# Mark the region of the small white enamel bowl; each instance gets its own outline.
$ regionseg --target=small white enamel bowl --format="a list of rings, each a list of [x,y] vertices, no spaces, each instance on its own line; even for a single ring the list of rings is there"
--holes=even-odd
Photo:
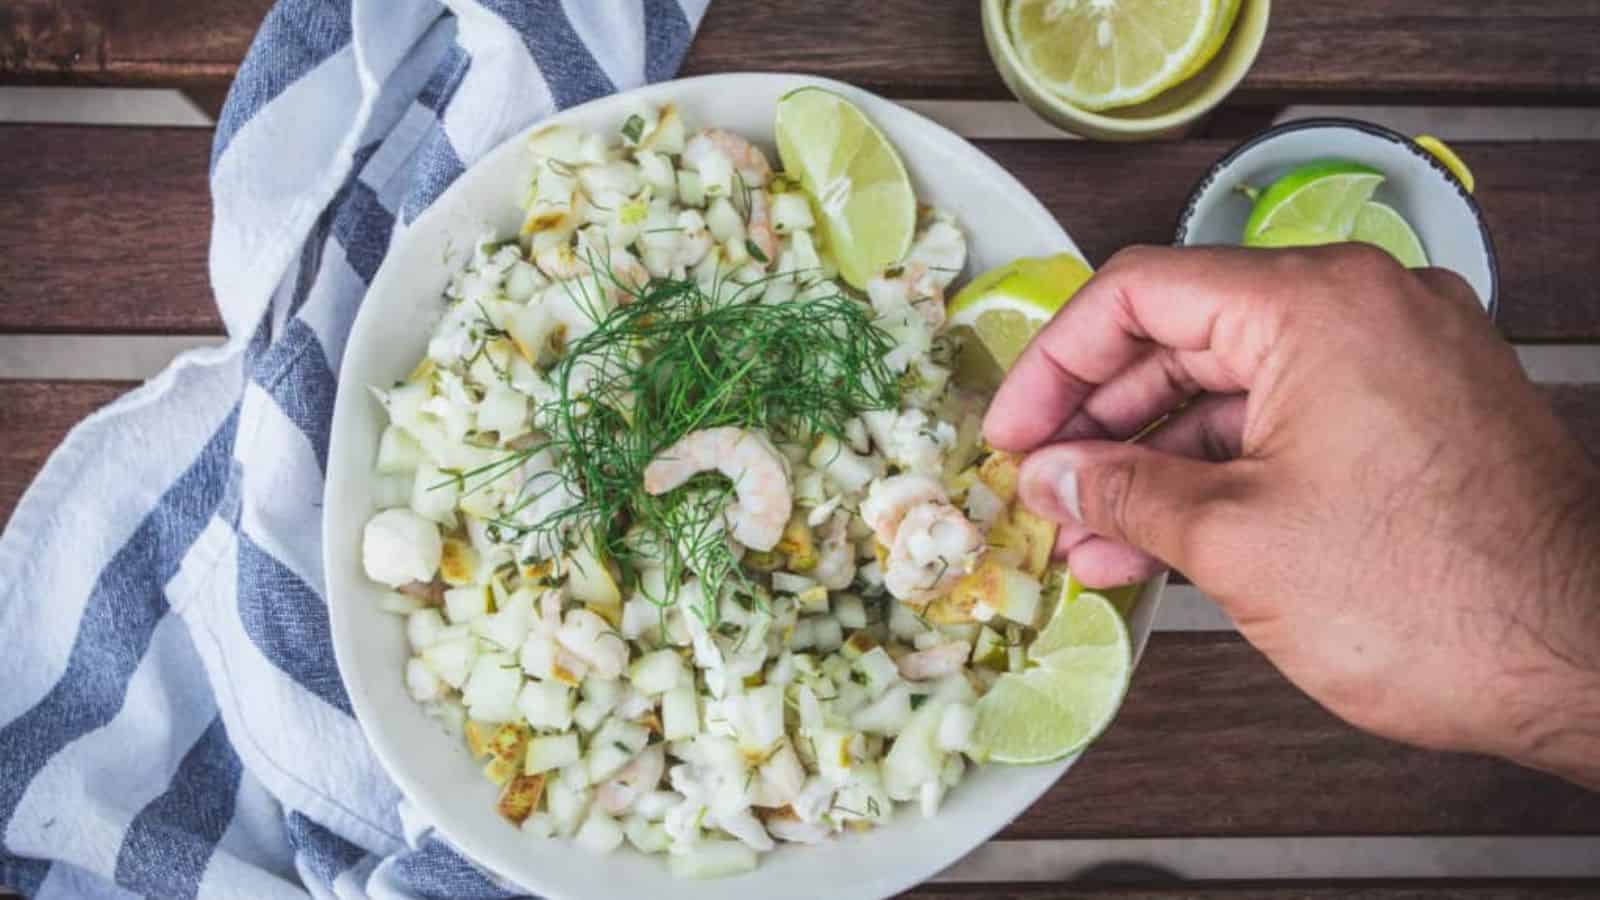
[[[379,611],[380,589],[362,575],[360,533],[375,509],[372,468],[385,417],[366,388],[402,379],[424,352],[429,334],[443,312],[440,294],[461,258],[447,258],[445,247],[472,247],[486,224],[506,233],[523,220],[517,202],[531,166],[523,135],[515,136],[473,166],[396,240],[362,304],[343,359],[330,446],[323,526],[329,615],[339,667],[358,719],[378,759],[414,805],[467,856],[532,892],[554,900],[613,897],[659,900],[788,900],[877,898],[895,894],[932,876],[985,841],[1026,809],[1072,766],[1073,759],[1037,767],[983,766],[952,791],[939,815],[926,819],[907,807],[886,827],[813,846],[788,846],[766,856],[752,874],[714,881],[675,881],[663,860],[624,849],[599,858],[564,840],[529,838],[495,812],[496,791],[470,759],[460,739],[445,734],[407,695],[401,675],[408,653],[402,619]],[[568,110],[546,121],[613,134],[636,104],[676,103],[692,127],[719,126],[749,136],[771,149],[774,108],[781,96],[801,86],[818,85],[840,93],[863,109],[900,150],[921,201],[953,211],[970,235],[969,275],[1023,256],[1080,251],[1050,213],[1004,169],[963,139],[918,114],[849,85],[822,79],[764,74],[722,74],[659,84]],[[1129,622],[1137,651],[1143,648],[1164,582],[1147,585]]]
[[[1491,317],[1496,309],[1498,276],[1495,251],[1483,214],[1469,191],[1445,165],[1409,137],[1371,123],[1348,119],[1320,118],[1290,122],[1267,130],[1237,146],[1214,164],[1192,192],[1177,224],[1176,245],[1238,245],[1253,203],[1238,189],[1245,185],[1263,189],[1294,168],[1316,160],[1339,159],[1370,165],[1388,176],[1374,198],[1392,206],[1415,228],[1432,265],[1454,271],[1468,282]]]

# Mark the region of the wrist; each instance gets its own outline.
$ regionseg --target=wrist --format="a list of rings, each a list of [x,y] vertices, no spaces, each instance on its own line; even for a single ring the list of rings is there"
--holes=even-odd
[[[1513,686],[1506,709],[1509,719],[1506,736],[1510,743],[1503,755],[1520,764],[1555,774],[1600,791],[1600,490],[1582,491],[1565,517],[1572,526],[1553,536],[1532,585],[1539,598],[1540,619],[1526,623],[1534,651],[1506,673]]]

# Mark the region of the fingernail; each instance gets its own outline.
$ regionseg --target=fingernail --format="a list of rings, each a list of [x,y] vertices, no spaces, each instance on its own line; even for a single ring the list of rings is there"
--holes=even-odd
[[[1055,488],[1058,501],[1063,510],[1080,523],[1083,519],[1080,506],[1077,475],[1074,468],[1068,464],[1062,464],[1056,475]]]

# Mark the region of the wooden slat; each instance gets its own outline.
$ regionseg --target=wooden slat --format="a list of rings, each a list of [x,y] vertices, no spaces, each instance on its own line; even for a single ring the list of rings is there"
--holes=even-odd
[[[1352,0],[1342,3],[1275,3],[1267,43],[1235,100],[1242,104],[1332,101],[1594,102],[1600,99],[1600,57],[1591,50],[1600,34],[1600,3],[1595,0]],[[792,2],[785,0],[735,0],[711,4],[684,67],[685,74],[742,70],[805,72],[841,78],[898,97],[999,98],[1008,96],[984,50],[977,0],[908,0]],[[119,0],[3,0],[0,4],[0,78],[15,83],[99,83],[215,90],[231,77],[270,1],[222,0],[210,3],[160,3]]]
[[[61,441],[71,427],[95,410],[109,403],[133,386],[126,383],[91,382],[24,382],[0,381],[0,530],[9,521],[16,502],[50,453]]]
[[[0,215],[0,331],[111,331],[217,333],[222,329],[209,286],[206,258],[210,226],[210,201],[207,177],[211,133],[203,130],[79,127],[75,126],[0,126]]]
[[[1600,884],[1591,882],[1521,881],[1366,882],[1356,881],[1318,884],[1299,882],[1275,883],[1196,883],[1180,885],[1073,884],[927,884],[906,893],[901,897],[948,900],[1098,900],[1589,900],[1600,895]]]
[[[210,136],[198,130],[98,128],[66,126],[0,126],[0,159],[33,161],[27,165],[0,168],[0,274],[0,331],[221,332],[208,285],[205,250],[209,229],[209,198],[206,176]],[[1600,341],[1600,280],[1591,277],[1600,230],[1600,154],[1593,143],[1465,143],[1460,150],[1479,175],[1479,197],[1497,240],[1502,276],[1500,325],[1512,340]],[[1207,140],[1161,145],[1117,146],[1078,142],[981,141],[981,146],[1019,177],[1053,210],[1096,264],[1129,243],[1169,241],[1186,195],[1211,163],[1230,147],[1227,142]]]
[[[1072,772],[1000,836],[1012,839],[1258,835],[1447,834],[1600,834],[1600,795],[1491,759],[1414,750],[1362,734],[1340,722],[1288,683],[1249,645],[1232,633],[1159,633],[1154,636],[1119,719]],[[6,521],[23,487],[72,424],[128,389],[127,384],[0,382],[0,521]],[[1591,449],[1600,446],[1600,385],[1558,390],[1559,405],[1568,421],[1581,423]]]
[[[1166,633],[1154,634],[1124,705],[1113,725],[1064,780],[1001,834],[1003,838],[1122,837],[1177,837],[1247,835],[1448,834],[1600,834],[1600,795],[1492,759],[1417,750],[1369,736],[1344,724],[1289,684],[1269,663],[1235,633]]]

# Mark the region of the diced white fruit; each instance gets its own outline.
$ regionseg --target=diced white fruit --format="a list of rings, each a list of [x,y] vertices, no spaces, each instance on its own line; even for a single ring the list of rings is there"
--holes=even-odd
[[[764,685],[753,689],[742,695],[728,698],[724,704],[725,708],[731,706],[730,718],[742,749],[763,752],[772,747],[784,734],[784,712],[783,689],[777,685]]]
[[[625,720],[633,721],[642,717],[653,709],[655,705],[654,699],[638,690],[635,686],[625,684],[621,695],[613,711],[613,715]]]
[[[601,724],[617,705],[622,696],[622,685],[618,682],[590,676],[583,680],[583,700],[577,705],[573,715],[575,723],[584,731],[593,731]]]
[[[852,727],[863,732],[892,736],[897,735],[909,721],[912,713],[910,686],[901,683],[889,688],[878,698],[855,712],[851,718]]]
[[[421,446],[413,436],[392,423],[381,433],[375,469],[381,474],[390,475],[412,473],[423,460],[423,454]]]
[[[779,807],[788,805],[798,796],[806,781],[806,771],[797,754],[790,744],[785,743],[761,765],[759,771],[770,806]]]
[[[587,765],[580,756],[579,760],[562,767],[557,773],[557,777],[560,782],[574,789],[585,789],[592,786]]]
[[[367,576],[374,581],[392,587],[398,587],[407,583],[432,581],[442,556],[442,540],[437,525],[408,509],[386,509],[373,516],[365,526],[363,534],[363,563]]]
[[[927,781],[937,779],[942,769],[944,755],[935,742],[945,706],[936,700],[929,700],[917,710],[883,759],[882,770],[885,789],[891,798],[902,801],[914,800],[920,785]]]
[[[517,701],[518,710],[531,727],[538,729],[564,730],[570,727],[573,721],[573,691],[568,687],[555,681],[530,681],[523,685]]]
[[[826,614],[829,610],[829,590],[820,584],[795,594],[795,598],[798,612],[809,614]]]
[[[618,745],[630,754],[636,754],[644,750],[649,741],[649,730],[644,726],[634,723],[612,718],[590,739],[592,744],[605,743]]]
[[[492,652],[479,655],[474,664],[470,677],[463,690],[463,700],[472,719],[488,722],[513,722],[518,716],[517,701],[523,682],[521,670],[511,653]]]
[[[424,663],[437,675],[452,687],[460,689],[472,671],[477,655],[477,639],[469,634],[437,641],[422,650],[421,657]]]
[[[582,660],[601,678],[614,679],[619,678],[627,661],[628,644],[602,617],[587,609],[575,609],[568,612],[557,634],[558,643]]]
[[[724,877],[754,870],[758,861],[757,853],[741,842],[729,840],[716,839],[701,841],[687,847],[680,853],[674,853],[670,858],[670,870],[675,877],[703,879]]]
[[[953,787],[959,783],[965,771],[965,764],[961,755],[953,753],[947,756],[940,773],[940,780],[947,788]]]
[[[556,735],[536,736],[529,741],[524,762],[524,774],[532,775],[569,766],[581,759],[581,754],[577,735],[570,733]]]
[[[555,828],[550,816],[546,813],[536,812],[529,815],[523,822],[520,829],[523,834],[536,839],[547,839],[553,836],[555,832]]]
[[[545,799],[548,812],[556,833],[564,837],[573,835],[583,820],[592,798],[592,790],[575,788],[561,780],[546,783]]]
[[[663,733],[666,740],[671,741],[693,737],[700,731],[700,719],[698,707],[698,697],[692,685],[682,685],[665,692],[662,698],[662,711]]]
[[[702,182],[698,173],[692,170],[680,169],[676,175],[678,196],[683,205],[691,207],[699,207],[705,204],[706,198]]]
[[[951,703],[946,707],[940,720],[936,738],[936,742],[940,749],[951,752],[966,751],[969,747],[976,716],[974,707],[964,703]]]
[[[414,701],[427,702],[435,700],[445,693],[445,685],[433,671],[418,658],[408,660],[405,670],[405,678],[408,690]]]
[[[718,197],[710,203],[705,215],[705,222],[713,238],[719,243],[734,241],[742,244],[745,238],[745,229],[744,222],[728,197]]]
[[[454,509],[460,498],[460,485],[457,479],[442,472],[431,463],[422,463],[417,468],[413,483],[411,510],[423,518],[451,526],[454,522]]]
[[[585,541],[579,543],[570,553],[565,563],[568,578],[567,587],[573,599],[590,606],[620,609],[622,600],[619,589],[608,568],[597,556],[589,542]]]
[[[866,681],[866,686],[871,696],[878,696],[901,677],[895,659],[891,658],[883,647],[878,646],[859,657],[853,664],[856,670],[862,673]]]
[[[665,790],[650,790],[642,793],[635,802],[634,809],[635,813],[650,821],[660,821],[670,809],[682,802],[684,797],[675,791]]]
[[[773,590],[780,593],[793,594],[799,594],[817,586],[817,582],[813,579],[806,576],[783,571],[774,571],[771,576]]]
[[[383,510],[398,507],[409,507],[413,483],[413,473],[409,471],[403,474],[395,475],[373,474],[371,493],[375,509]]]
[[[946,791],[945,785],[936,779],[923,783],[919,789],[919,803],[921,814],[926,818],[931,818],[937,813]]]
[[[805,618],[797,621],[791,633],[787,646],[792,650],[807,650],[815,645],[815,619]]]
[[[490,586],[481,584],[449,589],[444,592],[445,610],[451,622],[455,624],[470,624],[476,619],[489,615],[492,598]]]
[[[520,661],[525,673],[531,677],[543,680],[550,680],[555,678],[553,669],[557,647],[553,638],[535,633],[528,636],[521,649]]]
[[[420,652],[438,640],[446,628],[443,618],[436,608],[419,609],[407,617],[407,637],[410,645],[414,651]]]
[[[828,778],[813,776],[807,779],[800,792],[789,805],[804,823],[816,823],[832,805],[836,790],[834,784]]]
[[[629,671],[629,679],[636,689],[646,695],[651,696],[662,694],[677,686],[684,675],[685,669],[682,659],[676,651],[669,649],[662,649],[642,656],[633,662]]]
[[[575,844],[590,852],[600,854],[607,854],[619,847],[624,839],[623,827],[614,819],[597,810],[592,810],[575,836]]]
[[[744,807],[735,812],[714,814],[714,824],[752,849],[762,853],[775,849],[775,843],[762,824],[755,816],[750,808]]]
[[[477,423],[480,430],[497,432],[502,441],[514,439],[529,431],[527,398],[523,394],[504,382],[496,382],[490,385],[478,407],[477,414]]]
[[[838,649],[843,643],[844,638],[842,625],[838,620],[831,617],[820,617],[814,620],[813,631],[813,645],[819,652],[828,652]]]
[[[590,781],[597,783],[608,780],[630,762],[634,755],[621,744],[591,740],[591,748],[587,757],[587,764]]]
[[[425,601],[421,597],[396,591],[391,591],[384,594],[380,600],[379,605],[382,611],[399,615],[408,615],[425,607]]]
[[[855,736],[855,733],[831,728],[824,728],[815,733],[813,740],[816,753],[818,770],[821,775],[838,783],[848,780],[854,762],[850,752],[850,745]]]
[[[833,604],[833,614],[843,628],[852,629],[860,629],[867,627],[867,619],[864,604],[860,597],[852,594],[840,594],[835,596]]]
[[[773,196],[770,215],[774,230],[781,235],[814,227],[815,221],[806,194],[799,191],[790,191]]]
[[[646,854],[665,853],[671,844],[671,837],[663,826],[657,822],[649,820],[639,815],[633,815],[626,819],[623,826],[628,842],[638,851]]]
[[[476,618],[471,624],[472,630],[490,644],[508,652],[513,652],[521,648],[529,633],[534,616],[535,594],[530,588],[522,588],[508,596],[495,613]]]

